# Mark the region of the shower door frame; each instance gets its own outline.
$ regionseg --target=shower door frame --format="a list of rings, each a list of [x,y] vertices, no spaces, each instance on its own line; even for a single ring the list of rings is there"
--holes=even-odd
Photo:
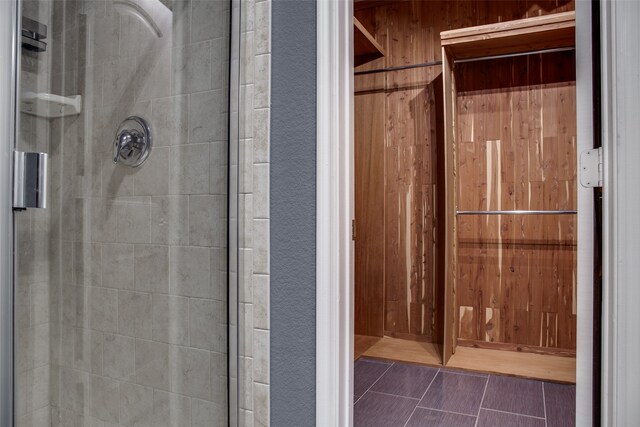
[[[0,426],[13,426],[13,385],[14,381],[13,364],[13,309],[14,253],[12,196],[13,172],[13,154],[15,146],[16,124],[16,96],[18,84],[19,66],[17,59],[18,36],[20,1],[0,1],[0,240]]]
[[[13,196],[13,163],[17,133],[17,99],[20,73],[19,48],[22,0],[0,0],[0,426],[14,426],[14,296],[15,268]],[[230,359],[238,357],[239,327],[236,334],[232,336],[232,314],[237,326],[237,285],[240,278],[227,274],[228,297],[227,304],[228,318],[227,331],[228,336],[227,347],[227,422],[230,427],[239,425],[239,411],[237,386],[235,396],[230,395],[233,389],[230,384],[233,375],[237,380],[241,374],[237,364],[232,364]],[[239,97],[240,50],[241,0],[227,0],[230,5],[229,50],[229,111],[239,112],[242,107]],[[227,265],[229,274],[232,262],[238,256],[231,256],[231,250],[238,250],[238,229],[232,227],[231,214],[237,214],[238,168],[235,175],[230,172],[234,169],[228,166],[227,185],[228,190],[227,247]],[[228,162],[237,161],[239,142],[238,127],[240,114],[229,114],[228,143]],[[236,366],[236,370],[231,372],[230,366]]]

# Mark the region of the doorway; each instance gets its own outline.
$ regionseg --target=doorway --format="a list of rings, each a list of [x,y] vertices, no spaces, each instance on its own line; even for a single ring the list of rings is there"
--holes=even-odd
[[[571,383],[576,383],[576,352],[579,364],[590,363],[590,332],[578,339],[578,331],[592,328],[589,290],[590,282],[579,278],[590,277],[591,259],[578,259],[579,247],[590,247],[593,236],[577,231],[592,222],[592,206],[578,202],[589,196],[577,181],[578,154],[592,142],[578,139],[586,124],[576,100],[577,88],[586,83],[576,81],[575,16],[573,2],[547,3],[502,2],[494,3],[374,2],[354,2],[355,26],[355,271],[354,332],[355,356],[436,365]],[[517,26],[535,28],[536,36],[512,33],[503,39],[504,33]],[[577,376],[584,387],[590,387],[590,377]],[[551,43],[541,35],[548,24]],[[472,39],[484,31],[484,43]]]

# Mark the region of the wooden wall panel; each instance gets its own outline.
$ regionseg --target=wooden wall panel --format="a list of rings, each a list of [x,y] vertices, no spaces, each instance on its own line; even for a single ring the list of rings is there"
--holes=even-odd
[[[541,210],[576,209],[576,164],[575,59],[572,51],[508,59],[458,64],[455,71],[458,91],[457,105],[458,129],[458,210]],[[501,216],[458,216],[458,286],[459,338],[477,343],[507,344],[522,348],[541,347],[574,351],[576,326],[575,311],[575,215]],[[480,183],[480,191],[475,191],[474,183]]]
[[[441,66],[355,77],[356,221],[356,333],[381,336],[381,326],[385,335],[431,341],[435,329],[441,334],[444,320],[441,313],[432,310],[443,305],[444,274],[438,274],[436,266],[443,270],[445,248],[434,243],[434,199],[440,200],[440,209],[444,210],[444,199],[439,197],[444,186],[437,178],[437,144],[443,141]],[[356,16],[384,48],[387,56],[357,68],[361,70],[441,60],[440,31],[572,10],[574,1],[426,1],[411,1],[388,2],[356,10]],[[532,100],[528,93],[496,96],[489,105],[458,103],[458,109],[473,109],[459,118],[471,117],[474,126],[460,126],[467,131],[461,135],[460,160],[481,165],[470,172],[474,178],[461,180],[460,192],[473,195],[470,209],[479,209],[487,198],[487,166],[474,159],[486,159],[487,141],[495,161],[503,165],[507,163],[498,147],[505,139],[502,112],[512,102],[521,103],[523,108],[513,112],[514,120],[520,127],[506,149],[510,156],[524,148],[529,150],[527,121],[517,119],[516,115],[528,114],[527,104]],[[465,301],[465,313],[473,313],[466,336],[476,339],[496,339],[512,328],[512,318],[502,313],[499,287],[494,286],[491,305],[483,303],[490,294],[479,294],[477,288],[469,287],[459,294]],[[517,166],[508,165],[489,177],[511,188],[511,198],[504,203],[521,204],[528,194],[529,176]],[[484,246],[480,252],[461,246],[459,251],[467,270],[457,272],[485,282],[500,272],[484,268],[486,258],[497,256]],[[457,225],[486,234],[489,227],[475,217]],[[480,86],[493,74],[493,68],[485,67],[480,74],[468,77]],[[513,263],[528,263],[528,252],[524,249],[512,255]],[[515,79],[506,70],[496,81]],[[522,229],[525,225],[514,220],[510,230]],[[443,239],[444,214],[437,235]],[[483,318],[490,316],[489,331]],[[486,144],[476,144],[474,138],[483,140]],[[433,320],[440,318],[439,325],[436,329]],[[494,198],[490,203],[503,204]]]

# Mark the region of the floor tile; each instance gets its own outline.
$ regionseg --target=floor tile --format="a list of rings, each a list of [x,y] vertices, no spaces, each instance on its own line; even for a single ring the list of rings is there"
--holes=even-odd
[[[440,371],[436,376],[432,383],[429,387],[424,397],[418,405],[420,407],[436,409],[475,416],[479,410],[487,379],[483,377],[446,372]]]
[[[354,426],[371,427],[402,427],[407,421],[414,409],[418,401],[414,399],[377,393],[369,391],[357,402],[354,408]]]
[[[439,369],[407,364],[394,364],[370,390],[380,392],[396,395],[420,399],[433,379]]]
[[[475,427],[476,416],[471,416],[451,413],[422,408],[417,408],[407,423],[406,427],[464,427]]]
[[[488,378],[489,374],[478,372],[477,372],[458,369],[445,368],[447,367],[439,369],[443,372],[447,372],[465,375]]]
[[[544,394],[546,409],[547,427],[575,427],[575,394],[576,390],[574,385],[569,385],[549,383],[544,383]]]
[[[389,367],[391,363],[366,359],[360,359],[354,363],[354,395],[358,397],[362,396],[384,373]]]
[[[482,409],[478,417],[477,427],[545,427],[545,420],[541,418],[535,418],[526,416],[488,410]]]
[[[538,381],[491,375],[489,378],[482,406],[484,408],[493,409],[518,414],[540,417],[545,417],[542,389],[542,382]]]

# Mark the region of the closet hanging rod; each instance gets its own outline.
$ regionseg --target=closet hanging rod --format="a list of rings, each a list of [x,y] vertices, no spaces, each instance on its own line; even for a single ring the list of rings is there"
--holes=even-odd
[[[475,211],[456,211],[456,215],[566,215],[577,214],[577,210],[507,210],[509,211],[501,210]]]
[[[569,46],[571,47],[551,48],[543,49],[531,51],[506,54],[493,55],[477,57],[466,58],[460,59],[454,59],[454,63],[463,63],[497,59],[516,57],[532,55],[546,53],[550,53],[570,51],[575,51],[575,46]]]
[[[354,75],[360,75],[380,73],[394,71],[398,71],[417,68],[422,68],[435,66],[442,65],[442,61],[432,61],[430,62],[416,64],[400,66],[389,67],[377,69],[358,71],[354,72]]]

